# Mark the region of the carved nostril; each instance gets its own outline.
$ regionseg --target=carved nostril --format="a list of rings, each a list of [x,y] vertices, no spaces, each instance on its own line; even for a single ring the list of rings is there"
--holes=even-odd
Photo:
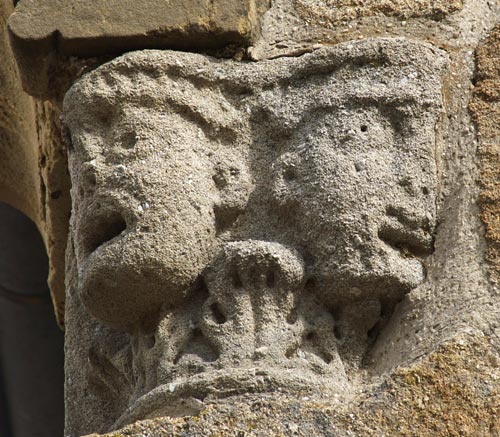
[[[266,284],[268,287],[272,287],[275,285],[276,279],[276,275],[274,271],[272,270],[268,272],[266,276]]]
[[[107,242],[118,236],[125,230],[127,226],[125,221],[121,214],[115,212],[100,218],[93,223],[92,232],[89,236],[86,242],[86,248],[89,255]]]
[[[232,284],[235,289],[239,289],[243,287],[243,284],[239,273],[236,268],[233,268],[230,275],[231,277]]]
[[[210,305],[210,309],[212,313],[213,317],[217,324],[221,325],[222,324],[226,323],[227,319],[225,315],[223,313],[218,303],[214,303]]]

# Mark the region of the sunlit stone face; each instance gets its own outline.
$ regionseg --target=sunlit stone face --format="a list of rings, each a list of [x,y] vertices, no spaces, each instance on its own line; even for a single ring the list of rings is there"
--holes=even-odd
[[[146,316],[153,314],[164,304],[178,305],[185,297],[187,292],[212,258],[215,235],[215,221],[213,206],[216,196],[212,178],[213,152],[201,129],[188,125],[179,117],[172,114],[166,115],[133,105],[123,109],[112,118],[102,135],[94,138],[101,152],[84,166],[97,183],[89,190],[88,177],[79,178],[82,196],[75,222],[75,232],[80,241],[77,251],[80,262],[80,292],[82,299],[98,317],[114,325],[125,326],[136,323]]]
[[[435,205],[437,185],[435,155],[435,136],[432,119],[416,102],[391,102],[383,104],[357,102],[355,96],[338,107],[329,109],[306,119],[286,150],[275,162],[274,198],[280,208],[286,209],[296,232],[297,243],[311,256],[310,274],[318,291],[328,303],[335,304],[355,299],[367,298],[394,301],[420,283],[426,275],[420,258],[432,253],[432,239],[436,217]]]

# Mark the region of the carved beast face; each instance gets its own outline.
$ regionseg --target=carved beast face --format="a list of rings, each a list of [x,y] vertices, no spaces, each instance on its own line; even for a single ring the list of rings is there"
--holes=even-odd
[[[330,305],[355,299],[377,298],[388,301],[398,300],[423,280],[425,275],[421,258],[432,253],[436,216],[437,171],[435,157],[435,115],[427,112],[416,101],[408,102],[360,102],[354,96],[335,107],[311,112],[303,121],[283,153],[273,164],[275,173],[272,191],[277,207],[286,212],[295,231],[295,246],[301,247],[312,258],[309,274],[314,278],[317,291]]]
[[[327,306],[359,299],[377,299],[394,302],[422,281],[425,275],[421,258],[431,253],[436,220],[437,170],[435,160],[435,127],[441,110],[440,74],[446,63],[442,53],[427,45],[396,39],[381,39],[326,48],[306,56],[251,64],[218,61],[200,55],[154,51],[129,54],[95,70],[73,87],[66,97],[64,115],[73,147],[70,160],[73,189],[73,230],[79,277],[79,294],[90,312],[105,323],[129,329],[164,306],[178,306],[198,288],[204,271],[227,243],[254,240],[275,242],[299,252],[305,261],[305,272],[317,294]],[[414,57],[401,57],[409,50],[409,45]]]

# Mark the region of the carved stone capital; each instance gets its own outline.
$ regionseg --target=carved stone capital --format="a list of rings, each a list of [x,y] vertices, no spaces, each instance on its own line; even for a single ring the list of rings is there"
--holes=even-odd
[[[173,52],[148,51],[126,54],[85,76],[65,95],[64,122],[70,149],[70,170],[73,183],[70,301],[74,312],[91,319],[82,333],[96,364],[85,370],[98,403],[116,396],[127,399],[110,414],[116,427],[147,416],[187,414],[206,398],[225,397],[245,392],[318,390],[341,395],[365,365],[371,347],[399,301],[426,278],[426,258],[432,253],[437,216],[436,203],[439,187],[436,146],[442,108],[441,77],[448,65],[445,53],[431,46],[399,38],[345,43],[296,58],[284,58],[255,64],[216,60],[202,55]],[[70,332],[70,342],[81,342]],[[106,391],[95,388],[104,382]]]

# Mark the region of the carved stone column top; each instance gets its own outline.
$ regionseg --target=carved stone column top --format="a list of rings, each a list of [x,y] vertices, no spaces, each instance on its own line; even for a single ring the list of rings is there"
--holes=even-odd
[[[106,379],[110,392],[128,396],[128,408],[115,410],[116,425],[161,414],[184,414],[192,409],[192,399],[228,396],[235,392],[314,389],[343,393],[359,369],[377,332],[386,324],[398,302],[425,279],[425,260],[433,251],[439,187],[436,151],[442,109],[441,78],[448,66],[446,53],[429,45],[400,38],[380,38],[326,47],[301,57],[251,63],[218,60],[202,55],[163,51],[145,51],[127,54],[87,74],[68,91],[64,103],[64,123],[69,146],[73,205],[71,250],[74,255],[69,291],[74,310],[109,327],[85,334],[95,366],[88,370],[93,381],[106,361],[120,377]]]
[[[385,277],[384,291],[399,296],[401,287],[406,292],[424,277],[417,258],[431,252],[437,190],[434,129],[441,103],[439,75],[434,74],[446,67],[446,55],[430,46],[401,39],[381,39],[341,45],[302,57],[255,64],[218,61],[205,56],[172,52],[143,51],[124,56],[88,74],[66,94],[64,118],[71,137],[71,167],[73,183],[75,247],[84,299],[104,321],[121,326],[133,324],[163,303],[178,304],[224,242],[251,239],[274,241],[303,250],[309,273],[331,288],[331,281],[337,281],[336,288],[363,287],[361,263],[353,270],[346,266],[353,263],[352,251],[360,253],[359,262],[371,262],[370,271]],[[364,214],[353,215],[351,207],[364,201]],[[122,269],[128,280],[114,280]],[[116,293],[127,296],[118,307]],[[344,298],[323,290],[331,295],[330,303]]]

